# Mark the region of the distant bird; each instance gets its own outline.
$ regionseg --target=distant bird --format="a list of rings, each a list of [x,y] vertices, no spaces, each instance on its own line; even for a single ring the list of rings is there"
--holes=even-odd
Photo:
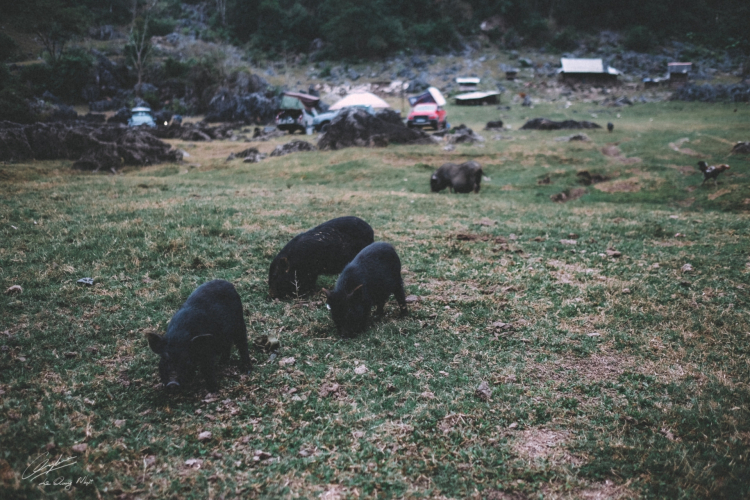
[[[614,128],[614,125],[610,122],[607,123],[607,128],[609,132],[612,132]]]
[[[730,166],[726,164],[722,164],[717,166],[709,166],[703,161],[699,161],[698,166],[699,170],[703,173],[704,178],[703,185],[708,179],[713,179],[716,185],[717,181],[717,177],[723,172],[730,169]]]

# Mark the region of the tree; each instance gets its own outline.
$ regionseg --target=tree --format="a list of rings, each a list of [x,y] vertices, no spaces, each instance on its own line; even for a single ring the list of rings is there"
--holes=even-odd
[[[129,43],[126,47],[126,52],[128,57],[132,62],[137,74],[136,94],[140,96],[140,91],[143,80],[143,76],[151,51],[150,35],[148,30],[148,26],[150,15],[158,0],[148,0],[142,7],[139,14],[138,4],[138,0],[133,0],[133,20],[129,37]]]
[[[85,8],[69,0],[27,0],[22,7],[21,23],[26,30],[39,36],[52,63],[59,61],[63,54],[68,42],[85,34],[90,20],[90,16]]]

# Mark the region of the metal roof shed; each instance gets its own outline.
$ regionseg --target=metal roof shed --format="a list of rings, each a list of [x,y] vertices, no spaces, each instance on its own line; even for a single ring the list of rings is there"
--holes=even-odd
[[[609,84],[616,83],[618,75],[622,74],[620,71],[605,64],[602,59],[583,59],[561,58],[561,67],[557,72],[561,74],[563,81],[571,83],[594,83]]]

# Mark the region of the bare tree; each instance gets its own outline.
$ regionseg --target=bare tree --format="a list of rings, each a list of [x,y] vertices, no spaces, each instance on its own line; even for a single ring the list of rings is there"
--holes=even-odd
[[[133,0],[133,20],[129,37],[131,42],[128,45],[128,55],[132,62],[137,74],[136,94],[140,97],[141,91],[141,86],[143,82],[143,75],[148,61],[151,54],[151,48],[150,37],[148,31],[148,24],[151,13],[158,0],[148,0],[143,6],[139,16],[138,0]]]

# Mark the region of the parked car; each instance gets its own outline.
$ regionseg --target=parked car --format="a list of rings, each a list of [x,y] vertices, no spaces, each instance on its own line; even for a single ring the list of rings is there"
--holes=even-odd
[[[350,108],[357,108],[365,110],[368,114],[374,115],[375,111],[372,106],[362,105],[354,105],[318,114],[313,121],[313,127],[316,132],[325,132],[330,123],[342,110]]]
[[[156,128],[156,124],[154,119],[151,113],[151,109],[147,107],[136,107],[131,110],[132,114],[130,119],[128,121],[128,126],[134,127],[142,125],[146,125],[153,128]]]
[[[446,118],[447,114],[444,108],[433,103],[422,103],[413,107],[407,118],[407,125],[409,128],[416,127],[423,127],[430,126],[437,130],[446,127]]]
[[[299,130],[308,135],[313,134],[313,120],[318,114],[316,107],[319,102],[319,98],[305,94],[292,92],[286,92],[282,97],[280,106],[276,113],[275,122],[278,129],[292,133]]]

